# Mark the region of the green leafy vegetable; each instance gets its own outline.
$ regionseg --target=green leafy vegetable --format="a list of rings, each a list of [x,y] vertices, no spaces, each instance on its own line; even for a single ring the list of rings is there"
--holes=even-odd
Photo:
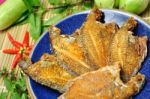
[[[30,3],[34,6],[40,6],[41,4],[40,0],[29,0]]]
[[[20,99],[20,95],[16,92],[14,92],[13,94],[12,92],[10,99]]]
[[[48,20],[46,21],[44,21],[43,26],[48,26],[56,24],[57,22],[64,18],[65,15],[57,15],[55,16],[54,16]]]
[[[0,99],[4,99],[9,96],[11,96],[10,99],[28,99],[29,97],[28,98],[28,93],[25,81],[25,78],[22,72],[17,72],[20,74],[16,74],[15,71],[16,70],[14,70],[10,72],[6,69],[2,69],[1,71],[0,69],[1,78],[4,78],[4,84],[7,90],[8,91],[4,92],[2,91],[0,94]]]
[[[85,2],[83,5],[83,10],[88,10],[92,8],[93,6],[93,2]]]
[[[4,84],[6,87],[8,91],[12,91],[13,90],[13,86],[11,81],[7,78],[4,78]]]
[[[6,99],[6,97],[7,97],[9,93],[7,92],[1,92],[0,95],[0,99]]]
[[[64,13],[67,9],[67,7],[63,7],[58,9],[53,9],[51,12],[54,14],[60,14]]]
[[[21,99],[28,99],[28,98],[27,94],[23,93],[21,97]]]
[[[43,6],[40,1],[41,0],[24,0],[25,3],[28,9],[29,13],[28,17],[29,17],[28,21],[30,24],[30,34],[34,40],[36,40],[40,37],[42,29],[41,30],[42,22],[42,18],[43,14],[45,11],[44,7]]]
[[[30,16],[29,20],[30,24],[30,32],[33,39],[36,40],[40,37],[41,33],[42,20],[42,16],[44,12],[44,10],[42,9],[40,10],[36,13],[32,13]]]
[[[62,0],[48,0],[50,4],[56,6],[62,4]]]

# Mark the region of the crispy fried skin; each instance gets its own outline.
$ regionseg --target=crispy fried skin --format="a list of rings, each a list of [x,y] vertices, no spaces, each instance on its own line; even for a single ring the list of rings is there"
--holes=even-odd
[[[83,24],[82,28],[77,30],[77,31],[70,36],[64,35],[60,35],[61,33],[61,31],[55,27],[51,27],[49,31],[52,45],[55,51],[54,51],[57,56],[57,58],[60,63],[61,64],[65,64],[63,65],[69,72],[73,72],[78,75],[85,73],[94,69],[98,69],[99,68],[107,65],[108,63],[108,54],[110,43],[114,35],[118,30],[118,26],[113,22],[114,23],[104,24],[100,23],[102,12],[98,10],[92,10],[87,19],[85,23],[86,24]]]
[[[30,59],[26,57],[27,58],[25,58],[19,62],[19,65],[26,74],[32,78],[32,79],[41,84],[47,86],[51,88],[59,91],[61,92],[64,90],[62,90],[64,86],[68,81],[69,80],[75,78],[71,75],[60,66],[58,64],[56,60],[56,57],[52,55],[44,54],[41,58],[41,60],[33,64],[31,63]]]
[[[87,72],[93,70],[92,66],[95,64],[91,64],[87,57],[84,57],[87,55],[84,52],[84,48],[83,44],[81,40],[82,39],[81,32],[80,30],[75,31],[71,36],[65,35],[59,35],[61,34],[59,29],[55,27],[51,27],[49,31],[52,45],[55,51],[55,53],[57,56],[57,58],[60,63],[60,64],[64,64],[63,66],[68,72],[79,75]],[[104,45],[107,51],[108,51],[109,45],[113,36],[118,29],[117,25],[114,23],[108,23],[110,24],[106,24],[106,26],[107,34],[103,34],[103,41],[105,45]]]
[[[84,55],[84,53],[82,49],[78,44],[76,38],[72,36],[63,35],[59,35],[59,33],[56,37],[52,37],[51,42],[58,60],[61,65],[62,63],[64,67],[68,69],[65,70],[68,70],[70,72],[75,72],[72,74],[76,74],[79,75],[90,71],[90,67],[86,62]],[[55,31],[56,28],[55,27],[51,27],[50,36],[54,34],[56,34]]]
[[[120,76],[120,70],[119,66],[107,66],[95,71],[89,72],[78,77],[70,81],[65,87],[67,91],[57,99],[129,99],[134,95],[139,92],[139,91],[141,87],[144,82],[144,76],[140,74],[139,74],[134,77],[132,77],[130,81],[125,84],[121,81]]]
[[[97,69],[106,66],[108,63],[108,54],[110,43],[114,35],[118,30],[118,26],[115,23],[103,24],[99,21],[96,20],[101,20],[100,19],[101,15],[101,11],[93,10],[88,16],[86,21],[81,28],[81,38],[80,36],[81,41],[83,44],[84,51],[86,56],[87,56],[86,58],[90,61],[91,65],[91,66],[95,66],[92,68],[96,68]],[[98,19],[97,18],[97,16],[99,16]]]
[[[105,32],[103,33],[107,32],[103,30],[105,30],[105,27],[101,24],[96,21],[96,17],[97,15],[95,13],[91,12],[88,16],[86,21],[83,25],[81,29],[81,32],[82,40],[85,52],[87,55],[87,57],[89,60],[93,65],[94,66],[96,66],[93,68],[99,68],[107,65],[106,49],[105,49],[103,41],[101,38],[102,38],[100,34],[101,32]]]
[[[105,31],[106,31],[105,35],[103,32],[102,36],[103,35],[102,39],[103,39],[104,46],[107,54],[106,54],[109,61],[109,53],[112,40],[114,36],[119,29],[117,25],[117,23],[116,25],[113,21],[112,23],[109,23],[105,25],[106,29]],[[108,63],[107,64],[108,66]]]
[[[110,47],[110,51],[109,64],[114,64],[118,63],[120,64],[122,68],[121,72],[122,74],[122,78],[125,82],[129,80],[131,76],[135,75],[137,73],[141,66],[142,61],[143,61],[147,51],[146,50],[146,41],[147,41],[146,37],[137,37],[133,36],[131,31],[130,30],[134,29],[137,23],[132,17],[128,19],[128,20],[115,35],[113,39]]]
[[[143,36],[145,37],[130,36],[132,37],[130,38],[129,39],[126,55],[126,58],[124,64],[122,68],[123,68],[122,75],[122,79],[124,79],[124,81],[127,81],[138,72],[141,67],[141,63],[142,63],[147,53],[147,47],[146,45],[147,41],[147,37]]]
[[[97,9],[95,9],[90,12],[85,22],[80,29],[76,30],[72,35],[61,35],[61,30],[53,26],[50,27],[49,31],[51,44],[54,51],[53,55],[44,54],[41,59],[37,62],[33,64],[31,63],[30,59],[26,58],[22,59],[19,64],[23,71],[33,79],[37,82],[57,90],[61,92],[67,90],[63,95],[58,98],[61,99],[72,99],[76,98],[81,99],[79,98],[88,99],[130,99],[134,95],[139,92],[140,88],[144,81],[144,76],[137,73],[141,66],[141,64],[145,57],[147,52],[147,47],[146,43],[147,41],[147,37],[141,37],[133,36],[132,30],[133,30],[137,23],[132,17],[128,19],[126,23],[119,29],[117,25],[114,22],[110,23],[104,24],[100,22],[102,17],[102,12]],[[82,75],[74,79],[72,79],[78,75]],[[116,66],[116,62],[120,66]],[[67,84],[68,80],[70,82]]]

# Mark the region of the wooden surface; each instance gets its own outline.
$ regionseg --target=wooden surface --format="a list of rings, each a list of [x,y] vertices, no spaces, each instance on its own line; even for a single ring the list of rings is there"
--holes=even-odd
[[[29,24],[24,24],[26,25],[14,26],[12,27],[7,30],[3,31],[0,31],[0,70],[2,67],[6,67],[10,69],[10,66],[13,60],[14,56],[12,55],[3,54],[2,51],[4,49],[12,48],[13,47],[9,41],[6,35],[6,32],[9,32],[13,37],[15,39],[20,42],[22,42],[24,35],[26,31],[29,31]],[[150,4],[148,8],[142,15],[139,16],[141,17],[148,23],[150,24]],[[50,13],[46,13],[43,18],[44,19],[49,19],[52,15]],[[0,91],[3,87],[3,81],[4,80],[0,79]],[[30,45],[31,43],[33,44],[35,43],[30,37]],[[45,3],[46,7],[47,6],[46,4],[48,3]],[[19,68],[16,69],[19,70]]]

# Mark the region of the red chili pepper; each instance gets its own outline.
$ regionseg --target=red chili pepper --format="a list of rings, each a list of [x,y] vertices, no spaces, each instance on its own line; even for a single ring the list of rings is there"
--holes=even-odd
[[[26,32],[23,42],[23,46],[26,47],[30,46],[29,45],[29,32]]]
[[[6,1],[4,0],[0,0],[0,5],[4,3]]]
[[[29,55],[31,51],[30,50],[26,50],[25,53],[27,55]]]
[[[7,34],[8,38],[12,44],[13,45],[17,48],[23,47],[24,46],[20,43],[14,40],[10,34],[8,32]]]
[[[12,64],[12,69],[14,69],[15,68],[17,64],[20,60],[22,58],[22,54],[18,53],[15,57]]]
[[[32,45],[28,47],[27,50],[31,50],[33,47],[33,45]]]
[[[25,36],[24,37],[23,44],[19,43],[20,42],[15,41],[9,33],[7,33],[8,38],[15,48],[11,49],[7,49],[3,50],[3,53],[10,54],[16,54],[16,55],[13,61],[12,65],[12,69],[16,67],[17,64],[24,54],[27,55],[29,55],[32,49],[33,45],[30,45],[29,47],[29,32],[26,32]]]
[[[17,49],[6,49],[2,51],[4,52],[2,53],[11,54],[17,54],[19,50]]]

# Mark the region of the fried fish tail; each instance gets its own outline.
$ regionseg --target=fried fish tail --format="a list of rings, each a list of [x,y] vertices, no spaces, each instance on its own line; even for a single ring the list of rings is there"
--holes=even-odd
[[[122,91],[123,99],[127,99],[131,97],[131,96],[136,94],[139,93],[140,89],[143,87],[145,80],[145,76],[139,73],[140,74],[138,74],[131,78],[131,79],[128,83],[127,81],[127,85],[126,83],[127,87],[124,87],[126,88]]]
[[[125,22],[121,28],[125,28],[129,31],[131,31],[137,26],[137,22],[133,17],[129,17],[127,21]]]
[[[98,22],[102,21],[103,14],[102,11],[96,8],[92,9],[92,11],[90,13],[90,14],[94,14],[95,16],[96,21],[100,21]],[[87,20],[90,20],[88,18],[91,18],[89,17],[88,17],[87,16]]]
[[[52,40],[58,37],[59,35],[60,37],[61,31],[60,29],[55,27],[56,26],[50,26],[48,30],[51,41]]]
[[[46,54],[44,54],[41,59],[41,60],[33,64],[31,64],[31,60],[28,58],[27,57],[22,59],[19,63],[19,65],[25,73],[29,76],[35,81],[36,81],[36,82],[49,87],[53,89],[58,90],[60,92],[64,91],[62,89],[69,80],[75,78],[71,75],[60,66],[59,65],[56,60],[55,56]]]

